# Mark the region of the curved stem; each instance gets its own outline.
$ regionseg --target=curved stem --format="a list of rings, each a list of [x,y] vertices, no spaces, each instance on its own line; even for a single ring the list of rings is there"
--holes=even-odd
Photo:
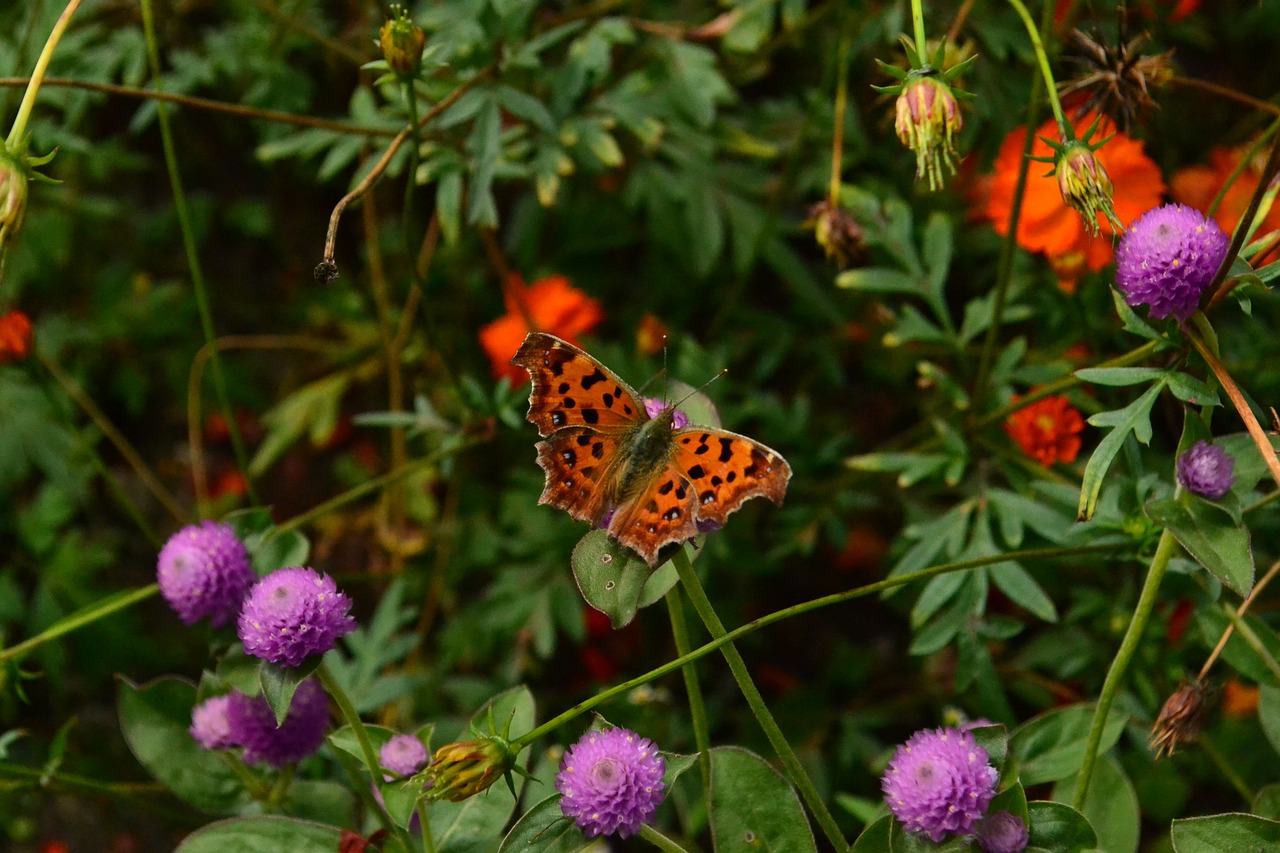
[[[11,152],[17,151],[26,135],[26,127],[44,77],[55,50],[73,15],[83,0],[70,0],[67,4],[54,26],[38,58],[9,134],[5,142],[5,148]]]
[[[705,705],[695,664],[691,663],[682,668],[698,756],[698,761],[705,797],[710,798],[710,751],[709,730]],[[675,586],[665,596],[677,654],[682,657],[690,652],[689,637],[682,600]]]
[[[159,592],[158,584],[153,583],[134,590],[112,594],[97,602],[93,603],[70,615],[61,619],[53,625],[33,637],[6,649],[0,649],[0,663],[21,657],[47,642],[58,638],[130,607],[135,604],[150,598]]]
[[[648,824],[641,824],[639,835],[654,846],[666,853],[688,853],[686,849],[670,838]]]
[[[1064,141],[1074,139],[1074,129],[1066,119],[1057,92],[1056,85],[1044,46],[1039,32],[1022,0],[1007,0],[1023,22],[1034,50],[1054,117]]]
[[[1072,805],[1077,811],[1083,810],[1092,774],[1096,765],[1101,740],[1111,706],[1129,665],[1136,651],[1155,604],[1159,586],[1171,558],[1178,548],[1176,538],[1165,528],[1160,537],[1130,622],[1104,681],[1095,710],[1080,771],[1077,779]]]
[[[1265,575],[1255,584],[1239,607],[1235,612],[1237,617],[1243,617],[1259,594],[1280,571],[1280,560],[1273,564]],[[1232,621],[1225,629],[1199,672],[1197,680],[1202,681],[1206,679],[1209,671],[1221,653],[1236,628]]]
[[[822,832],[837,850],[846,850],[848,844],[822,798],[785,737],[755,684],[743,659],[731,641],[720,649],[743,696],[798,791],[812,812]],[[684,549],[679,549],[673,558],[673,563],[692,604],[713,638],[718,639],[726,636],[727,632],[710,602]]]

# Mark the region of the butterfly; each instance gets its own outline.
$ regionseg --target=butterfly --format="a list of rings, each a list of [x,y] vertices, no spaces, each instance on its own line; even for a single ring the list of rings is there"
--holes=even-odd
[[[576,519],[606,528],[611,536],[640,555],[652,568],[663,545],[682,542],[701,532],[717,528],[748,499],[762,495],[780,506],[792,473],[781,454],[745,436],[706,426],[674,427],[676,408],[669,405],[651,419],[640,394],[587,352],[551,334],[529,333],[511,361],[531,374],[532,387],[527,418],[545,439],[537,443],[537,460],[547,477],[539,502],[563,509]]]

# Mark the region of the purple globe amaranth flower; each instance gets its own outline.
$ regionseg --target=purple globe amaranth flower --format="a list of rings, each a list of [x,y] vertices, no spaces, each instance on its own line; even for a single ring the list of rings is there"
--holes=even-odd
[[[314,753],[324,741],[329,721],[328,699],[318,679],[309,678],[298,685],[283,724],[277,727],[274,715],[266,700],[260,696],[250,697],[238,692],[231,694],[232,701],[227,705],[227,720],[234,745],[244,747],[244,761],[250,765],[264,763],[279,767],[298,762]]]
[[[658,398],[645,397],[644,402],[645,410],[650,419],[655,418],[669,408],[668,404]],[[682,411],[678,409],[672,409],[672,429],[682,429],[690,424],[689,417]]]
[[[379,760],[383,768],[396,776],[405,777],[414,775],[428,763],[428,754],[425,746],[419,738],[409,734],[395,735],[383,745],[380,751]],[[395,776],[384,776],[386,781],[391,781]]]
[[[353,631],[357,623],[349,614],[351,600],[338,590],[332,578],[305,567],[290,567],[278,570],[259,580],[248,593],[239,617],[238,633],[247,654],[288,667],[296,667],[308,656],[325,653],[334,647],[336,639]]]
[[[237,745],[232,734],[228,714],[230,706],[235,701],[233,693],[210,698],[196,706],[192,713],[192,723],[188,731],[201,747],[207,750],[226,749]]]
[[[1029,840],[1028,828],[1022,819],[1007,811],[999,811],[982,820],[978,825],[975,833],[978,844],[987,853],[1020,853],[1027,848]]]
[[[1130,306],[1147,305],[1152,319],[1161,319],[1172,316],[1184,323],[1198,310],[1200,298],[1226,255],[1230,240],[1217,224],[1194,209],[1181,204],[1167,204],[1148,211],[1132,224],[1122,237],[1116,252],[1116,283]]]
[[[229,525],[210,521],[182,528],[169,539],[160,551],[157,562],[157,581],[162,595],[181,620],[189,625],[207,616],[215,628],[234,620],[245,595],[257,578],[251,566],[248,551]]]
[[[1176,477],[1179,484],[1192,493],[1211,500],[1220,499],[1229,492],[1234,482],[1234,459],[1219,446],[1203,441],[1198,441],[1179,457],[1176,464]]]
[[[562,795],[561,809],[566,816],[572,818],[588,838],[617,833],[622,838],[635,834],[653,815],[665,796],[663,779],[665,764],[653,742],[626,729],[616,728],[603,731],[590,731],[566,751],[554,783]]]
[[[949,834],[966,835],[983,815],[994,794],[999,774],[990,764],[988,755],[969,732],[954,728],[918,731],[898,749],[889,763],[882,781],[882,789],[891,811],[910,833],[925,834],[935,843],[940,842]]]

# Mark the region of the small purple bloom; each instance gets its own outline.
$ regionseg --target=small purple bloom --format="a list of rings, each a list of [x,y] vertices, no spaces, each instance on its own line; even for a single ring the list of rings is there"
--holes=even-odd
[[[1132,224],[1122,237],[1116,252],[1116,283],[1130,306],[1148,305],[1150,318],[1161,319],[1171,316],[1184,323],[1198,310],[1200,298],[1226,254],[1230,240],[1217,224],[1194,209],[1181,204],[1167,204],[1148,211]]]
[[[380,751],[380,762],[383,768],[400,777],[412,776],[423,768],[428,763],[428,754],[425,746],[419,738],[409,734],[395,735],[383,745]],[[391,781],[395,776],[385,776],[386,781]]]
[[[317,678],[309,678],[298,686],[283,724],[277,727],[274,715],[265,699],[260,696],[250,697],[238,692],[231,694],[232,701],[227,705],[227,720],[234,745],[244,747],[244,761],[249,764],[265,763],[278,767],[298,762],[314,753],[324,742],[329,720],[328,699]]]
[[[979,746],[971,733],[954,728],[918,731],[898,749],[889,763],[882,781],[882,789],[891,812],[902,822],[908,832],[927,835],[936,844],[949,835],[966,835],[983,815],[995,792],[999,774],[990,764],[986,751]]]
[[[215,628],[234,620],[246,592],[258,577],[251,567],[248,551],[229,525],[210,521],[182,528],[169,539],[159,553],[157,564],[157,579],[162,595],[183,622],[189,625],[207,616]]]
[[[1000,811],[982,820],[977,826],[976,837],[978,843],[986,853],[1020,853],[1027,847],[1029,840],[1028,828],[1022,819],[1007,811]]]
[[[663,780],[665,764],[653,742],[626,729],[615,728],[604,731],[590,731],[566,751],[554,784],[563,796],[561,802],[562,813],[573,819],[588,838],[617,833],[622,839],[639,832],[641,825],[650,820],[666,795]]]
[[[1189,491],[1204,498],[1215,500],[1222,498],[1231,488],[1234,482],[1234,459],[1219,446],[1202,441],[1198,441],[1179,457],[1176,464],[1176,477],[1178,482]]]
[[[188,731],[201,747],[207,750],[226,749],[237,745],[232,735],[228,717],[228,710],[234,700],[232,693],[211,698],[194,707],[192,714],[192,723]]]
[[[644,402],[645,410],[650,419],[656,418],[670,407],[667,403],[658,398],[645,397]],[[689,425],[690,421],[687,415],[679,409],[674,409],[672,413],[672,429],[682,429]]]
[[[288,667],[296,667],[308,656],[325,653],[334,647],[336,639],[353,631],[357,625],[349,613],[352,601],[338,590],[332,578],[305,567],[289,567],[269,574],[254,585],[245,600],[238,624],[238,633],[247,654]]]

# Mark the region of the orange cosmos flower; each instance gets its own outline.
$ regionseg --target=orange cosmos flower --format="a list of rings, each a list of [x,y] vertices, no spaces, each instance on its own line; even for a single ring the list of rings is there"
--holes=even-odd
[[[32,324],[27,315],[19,311],[12,311],[0,317],[0,364],[24,360],[28,355],[32,340]]]
[[[1027,406],[1010,415],[1004,425],[1005,430],[1026,454],[1047,467],[1057,461],[1069,463],[1075,460],[1081,447],[1080,434],[1086,425],[1080,412],[1070,404],[1066,396],[1056,395],[1046,397]]]
[[[1247,153],[1247,147],[1231,148],[1217,147],[1210,153],[1209,164],[1188,167],[1176,172],[1171,181],[1171,194],[1174,200],[1206,213],[1212,201]],[[1231,234],[1244,214],[1260,179],[1263,161],[1255,157],[1226,192],[1213,217],[1225,232]],[[1280,228],[1280,206],[1273,206],[1259,230],[1259,234]]]
[[[1067,292],[1073,291],[1077,278],[1085,272],[1100,269],[1112,260],[1112,228],[1103,216],[1097,220],[1102,234],[1092,238],[1082,217],[1064,202],[1057,177],[1046,174],[1048,167],[1032,162],[1016,236],[1017,242],[1028,251],[1045,253]],[[1162,202],[1165,185],[1157,165],[1146,155],[1140,142],[1118,132],[1095,153],[1114,187],[1114,213],[1124,227],[1139,216]],[[1026,132],[1025,126],[1012,131],[1002,143],[987,190],[983,212],[998,233],[1006,236]],[[1054,152],[1042,137],[1058,139],[1056,123],[1050,119],[1037,129],[1031,155],[1053,158]],[[1088,129],[1097,116],[1092,112],[1074,124],[1078,136]],[[1094,135],[1101,139],[1114,132],[1114,125],[1104,117]]]
[[[571,285],[566,277],[558,275],[542,278],[527,287],[519,274],[511,274],[505,294],[507,310],[505,315],[483,327],[479,334],[480,342],[491,362],[495,378],[508,377],[513,385],[520,385],[530,380],[526,371],[510,364],[510,360],[530,331],[545,331],[575,343],[578,336],[592,331],[604,317],[599,303]]]
[[[1223,685],[1222,704],[1223,711],[1227,716],[1239,718],[1254,716],[1258,710],[1260,691],[1256,685],[1248,685],[1232,677]]]

